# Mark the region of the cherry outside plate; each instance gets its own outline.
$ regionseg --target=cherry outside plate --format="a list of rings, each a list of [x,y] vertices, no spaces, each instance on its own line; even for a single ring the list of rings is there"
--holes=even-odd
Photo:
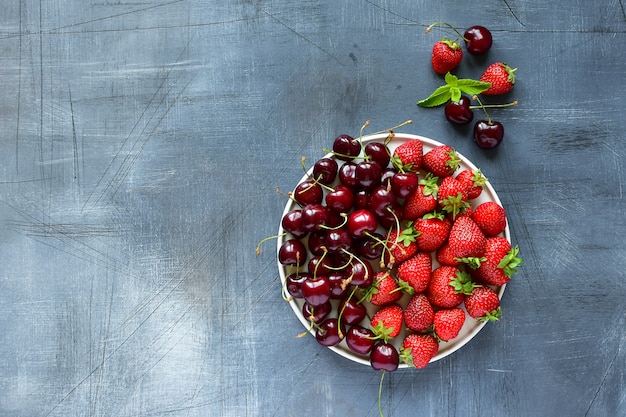
[[[438,353],[432,358],[431,363],[447,356],[458,350],[476,336],[481,329],[485,326],[486,322],[473,319],[466,312],[466,320],[459,334],[455,339],[445,342],[440,342]],[[400,144],[414,140],[420,140],[423,144],[424,153],[443,143],[422,136],[409,134],[395,133],[395,137],[388,144],[391,154]],[[370,366],[369,357],[356,354],[348,348],[344,340],[340,344],[328,348],[336,353],[352,361],[365,365]],[[479,197],[471,201],[474,208],[480,204],[489,201],[493,201],[501,205],[501,201],[491,184],[487,182],[484,187],[483,191]],[[310,322],[302,315],[303,299],[292,298],[289,302],[296,316],[302,324],[314,337],[316,332],[310,329]],[[292,267],[282,265],[278,261],[278,269],[283,289],[288,274],[293,271]],[[478,169],[475,165],[457,151],[458,156],[461,160],[457,173],[464,169]],[[370,141],[383,141],[388,137],[387,133],[363,136],[361,141],[365,144]],[[398,348],[407,332],[404,328],[400,335],[389,341]],[[291,201],[285,206],[282,216],[299,207],[295,202]],[[293,237],[287,234],[278,239],[277,246],[277,251],[286,240]],[[368,318],[378,309],[372,305],[367,305]],[[410,298],[409,294],[404,296],[398,303],[404,307]],[[511,242],[508,223],[502,236]],[[299,183],[309,178],[312,174],[313,167],[300,179]],[[505,289],[505,285],[495,288],[501,299]],[[360,325],[370,327],[367,316]],[[280,225],[278,232],[279,237],[286,232]],[[439,265],[433,256],[433,270]],[[409,368],[406,364],[400,363],[399,368]],[[343,161],[337,160],[340,167]],[[333,157],[331,153],[324,157]],[[373,264],[374,270],[377,270],[377,266]],[[338,303],[337,299],[331,302]],[[306,239],[302,240],[306,245]],[[461,304],[461,309],[465,307]]]

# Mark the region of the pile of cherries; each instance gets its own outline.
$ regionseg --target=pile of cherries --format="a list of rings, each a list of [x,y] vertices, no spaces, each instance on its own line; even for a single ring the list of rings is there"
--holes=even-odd
[[[398,352],[387,343],[381,343],[367,325],[372,306],[362,299],[362,294],[372,285],[375,274],[381,267],[381,260],[385,259],[385,241],[388,231],[398,227],[402,221],[403,201],[417,189],[420,180],[418,173],[394,168],[388,144],[394,136],[393,130],[389,130],[386,139],[378,141],[366,141],[347,135],[340,135],[334,140],[331,153],[316,161],[311,169],[306,170],[304,157],[301,164],[307,175],[288,196],[293,201],[280,221],[284,232],[277,256],[285,271],[283,296],[288,302],[295,298],[302,300],[302,315],[311,322],[309,332],[313,333],[320,344],[329,347],[336,346],[344,340],[349,350],[369,360],[373,369],[393,369],[398,366]]]

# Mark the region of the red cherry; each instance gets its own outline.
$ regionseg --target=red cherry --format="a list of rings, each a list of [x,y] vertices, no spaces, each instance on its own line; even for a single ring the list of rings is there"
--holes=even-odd
[[[486,28],[480,25],[476,25],[471,27],[466,30],[463,36],[465,41],[467,50],[470,54],[477,55],[486,53],[491,47],[493,41],[491,32]]]
[[[499,122],[493,121],[481,120],[476,122],[474,129],[474,141],[480,148],[487,149],[492,149],[497,147],[503,141],[504,131],[503,125]]]
[[[278,255],[279,262],[283,265],[291,265],[302,266],[306,262],[307,256],[307,252],[305,247],[303,243],[296,239],[289,239],[282,244],[279,250]]]
[[[327,276],[323,276],[313,277],[311,276],[304,281],[301,286],[301,291],[306,302],[313,306],[318,306],[324,304],[330,300],[330,284]]]
[[[316,161],[313,167],[313,178],[320,183],[326,185],[331,185],[336,178],[338,171],[338,164],[335,159],[326,157]]]
[[[392,372],[398,368],[399,364],[399,355],[397,349],[390,343],[379,342],[374,347],[370,355],[370,363],[373,369],[378,370],[382,370]]]
[[[357,325],[350,328],[346,335],[346,342],[349,348],[354,352],[361,355],[365,355],[369,354],[372,350],[375,342],[375,337],[373,332],[369,329]]]
[[[341,315],[341,319],[342,323],[349,325],[355,325],[361,322],[366,316],[367,312],[365,306],[357,301],[353,299],[344,299],[340,304],[338,310]]]
[[[343,339],[343,334],[344,336],[343,328],[340,334],[339,329],[340,331],[338,320],[335,318],[328,318],[318,325],[316,332],[316,339],[321,345],[329,347],[334,346],[340,343]]]
[[[412,194],[418,187],[419,181],[418,174],[414,172],[398,172],[394,174],[391,180],[392,189],[395,194],[400,198],[405,198]]]
[[[371,211],[362,209],[351,212],[348,217],[347,226],[350,233],[353,237],[358,238],[366,236],[369,233],[374,233],[378,227],[378,224],[375,215]]]
[[[353,159],[360,154],[361,150],[361,144],[359,140],[352,137],[352,136],[344,134],[339,136],[334,140],[333,145],[333,151],[337,156],[337,158],[346,161]]]
[[[470,101],[469,97],[462,95],[458,102],[450,101],[447,103],[444,109],[444,113],[447,120],[455,124],[467,124],[471,122],[474,116],[474,115],[470,106]]]

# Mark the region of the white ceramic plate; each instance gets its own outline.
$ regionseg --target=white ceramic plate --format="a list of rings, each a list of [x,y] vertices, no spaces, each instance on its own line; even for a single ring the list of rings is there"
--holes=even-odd
[[[486,322],[480,322],[472,318],[466,313],[466,320],[458,336],[454,339],[447,342],[440,342],[438,353],[432,358],[431,363],[447,356],[458,350],[472,339],[485,326]],[[395,133],[395,137],[388,145],[391,152],[402,143],[413,140],[422,140],[424,153],[443,143],[421,136],[409,134]],[[369,357],[356,354],[348,348],[344,340],[339,344],[329,348],[338,354],[355,362],[370,366]],[[498,195],[489,182],[484,185],[483,191],[479,197],[471,201],[473,208],[484,202],[493,201],[501,205]],[[301,312],[305,300],[294,298],[289,302],[296,316],[306,329],[310,329],[310,323]],[[457,173],[464,169],[478,169],[475,165],[457,151],[458,156],[462,160]],[[362,140],[364,144],[370,141],[383,141],[388,137],[387,133],[363,136]],[[288,268],[278,262],[278,268],[283,288],[289,272]],[[293,202],[289,202],[285,207],[282,216],[299,207]],[[405,329],[401,334],[390,341],[398,348],[405,334]],[[277,244],[277,251],[290,236],[288,233],[284,238],[279,238]],[[300,182],[309,178],[312,174],[313,167],[301,178]],[[410,296],[405,295],[398,303],[404,306],[408,301]],[[503,235],[510,242],[510,235],[508,223]],[[504,292],[505,285],[495,288],[501,298]],[[370,317],[376,308],[370,305],[367,310]],[[369,327],[367,316],[360,325]],[[278,235],[285,233],[284,229],[280,225]],[[439,266],[433,256],[433,269]],[[401,363],[399,368],[407,368],[408,365]],[[314,330],[310,330],[311,335],[315,335]],[[333,157],[330,153],[325,157]],[[343,163],[338,160],[339,166]],[[374,268],[376,271],[376,265],[372,264]],[[489,173],[484,173],[487,178]]]

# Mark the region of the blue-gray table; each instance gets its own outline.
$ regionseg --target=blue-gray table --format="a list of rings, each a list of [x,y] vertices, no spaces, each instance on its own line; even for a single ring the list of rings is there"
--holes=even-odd
[[[377,416],[378,372],[345,359],[308,338],[294,338],[303,328],[281,296],[273,243],[256,256],[257,241],[276,232],[285,201],[275,189],[290,190],[301,176],[300,156],[313,160],[340,133],[356,134],[364,121],[371,120],[370,133],[412,118],[416,123],[401,130],[452,144],[484,171],[507,207],[513,243],[519,245],[526,263],[503,294],[503,320],[489,325],[462,349],[422,370],[399,370],[384,379],[382,406],[387,416],[533,416],[612,417],[625,415],[626,199],[624,104],[626,93],[626,5],[622,0],[437,2],[400,0],[220,1],[179,0],[155,2],[74,0],[44,1],[5,1],[0,12],[0,416]],[[484,152],[473,144],[469,130],[447,124],[440,109],[426,110],[415,105],[443,81],[429,68],[430,47],[445,31],[424,32],[425,26],[440,19],[462,28],[478,23],[491,28],[495,41],[487,57],[466,59],[456,74],[477,78],[488,63],[500,60],[519,68],[517,85],[503,100],[520,100],[518,107],[491,112],[506,125],[505,141],[496,152]]]

